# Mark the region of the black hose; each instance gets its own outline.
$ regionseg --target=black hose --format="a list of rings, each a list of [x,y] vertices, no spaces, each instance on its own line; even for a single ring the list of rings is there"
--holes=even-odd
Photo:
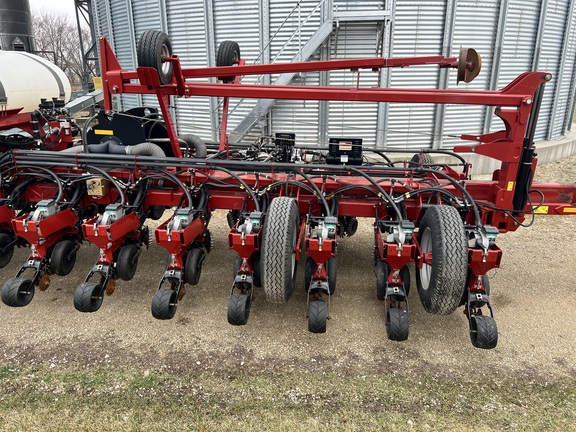
[[[37,166],[19,165],[18,164],[18,168],[33,169],[39,170],[49,174],[54,180],[58,187],[58,192],[57,196],[55,200],[59,203],[61,201],[64,194],[62,184],[60,178],[53,172],[46,168],[41,167]]]

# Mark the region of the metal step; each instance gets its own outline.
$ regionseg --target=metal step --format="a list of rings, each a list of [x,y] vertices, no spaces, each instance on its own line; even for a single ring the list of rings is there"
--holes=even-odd
[[[268,113],[275,103],[275,99],[265,99],[259,101],[249,114],[243,119],[230,135],[230,142],[237,142],[241,140],[259,120]],[[292,62],[308,60],[331,34],[333,30],[333,21],[331,19],[323,23],[321,26],[302,48],[301,52],[292,59]],[[274,85],[288,85],[296,75],[296,73],[283,73],[275,80]]]

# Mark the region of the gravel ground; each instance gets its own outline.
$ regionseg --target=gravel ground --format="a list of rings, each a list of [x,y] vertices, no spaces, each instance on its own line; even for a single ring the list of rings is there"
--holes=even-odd
[[[576,353],[574,267],[576,243],[569,238],[576,225],[576,218],[539,216],[532,227],[499,236],[499,245],[504,251],[502,267],[491,273],[492,298],[500,336],[497,348],[489,351],[474,349],[470,343],[466,319],[461,308],[450,317],[425,314],[414,288],[409,297],[411,326],[409,341],[398,343],[386,339],[384,305],[375,298],[375,279],[371,254],[373,238],[371,220],[362,220],[356,236],[338,241],[338,283],[326,334],[312,334],[307,331],[306,298],[303,286],[303,271],[299,271],[298,288],[287,305],[267,304],[262,290],[257,290],[248,326],[232,327],[226,321],[227,301],[232,279],[233,252],[227,249],[225,212],[217,212],[211,224],[217,246],[207,258],[199,286],[189,288],[174,319],[164,322],[153,319],[150,313],[150,302],[164,267],[166,255],[163,249],[153,246],[141,256],[137,276],[130,282],[119,281],[114,295],[106,298],[100,311],[84,315],[74,309],[72,300],[75,287],[81,283],[96,258],[96,248],[86,244],[80,250],[75,270],[65,278],[54,276],[47,292],[37,292],[33,302],[25,308],[10,308],[0,303],[0,361],[4,364],[42,364],[51,367],[109,365],[161,368],[175,372],[193,369],[220,372],[234,368],[266,372],[280,369],[289,371],[324,370],[340,373],[402,372],[407,374],[450,375],[480,378],[485,375],[551,381],[576,374]],[[539,168],[537,181],[575,182],[576,176],[576,156]],[[1,282],[13,276],[26,257],[26,250],[16,250],[13,262],[0,273]]]

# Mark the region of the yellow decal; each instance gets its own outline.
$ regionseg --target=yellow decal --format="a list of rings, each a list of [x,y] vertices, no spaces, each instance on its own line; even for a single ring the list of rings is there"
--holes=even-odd
[[[94,134],[97,135],[114,135],[113,130],[95,129],[94,130]]]
[[[549,206],[541,206],[537,208],[534,208],[534,214],[548,214],[549,210]]]
[[[576,215],[576,207],[567,207],[563,208],[563,213],[575,213]]]
[[[93,81],[94,87],[95,90],[103,88],[102,87],[102,78],[98,76],[99,77],[93,77]]]
[[[512,191],[514,188],[514,183],[515,182],[511,181],[509,183],[508,181],[507,191]]]

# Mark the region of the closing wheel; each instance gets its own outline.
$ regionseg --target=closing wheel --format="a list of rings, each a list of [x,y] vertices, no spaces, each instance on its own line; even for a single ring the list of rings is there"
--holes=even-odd
[[[251,303],[249,295],[243,294],[232,294],[229,299],[228,306],[228,311],[227,315],[228,319],[228,323],[234,325],[246,325],[248,321],[250,310]]]
[[[52,252],[50,260],[50,264],[53,271],[60,276],[66,276],[73,270],[76,260],[76,243],[70,240],[63,240],[56,243]]]
[[[28,305],[33,299],[35,292],[35,287],[32,280],[19,278],[11,278],[2,286],[1,294],[2,302],[8,306],[15,307],[22,307]]]
[[[327,304],[323,301],[313,301],[309,303],[308,310],[308,330],[313,333],[326,333],[328,312],[328,308]]]
[[[102,304],[103,298],[102,286],[100,284],[89,282],[84,282],[77,287],[74,296],[74,305],[75,309],[81,312],[94,312],[98,311]]]
[[[191,285],[197,285],[200,279],[202,267],[204,260],[206,252],[201,248],[196,247],[189,250],[187,254],[186,259],[184,271],[184,281]]]
[[[409,312],[401,308],[391,308],[387,310],[386,323],[386,327],[388,339],[395,341],[404,341],[408,339],[409,331]]]
[[[382,261],[378,261],[375,266],[376,278],[376,292],[378,300],[384,300],[386,296],[386,290],[388,278],[389,271],[387,263]]]
[[[228,40],[224,40],[218,48],[216,59],[216,66],[232,66],[239,63],[240,59],[240,49],[238,43]],[[217,78],[224,82],[232,82],[235,80],[235,76],[222,76]]]
[[[261,273],[262,283],[267,300],[276,303],[285,303],[293,293],[297,271],[296,250],[298,235],[298,208],[294,199],[285,197],[278,197],[272,200],[263,229],[263,234],[261,254]]]
[[[155,292],[152,300],[151,309],[152,314],[154,318],[161,320],[167,320],[172,319],[175,315],[177,306],[178,296],[177,291],[169,289],[160,289]]]
[[[422,253],[422,268],[417,268],[416,275],[417,286],[421,302],[427,312],[446,315],[454,312],[459,305],[466,284],[468,252],[466,237],[462,220],[456,208],[448,206],[432,206],[426,212],[420,225],[418,237]],[[431,265],[425,262],[424,255],[431,253]]]
[[[138,44],[137,51],[138,65],[142,67],[151,67],[156,69],[161,83],[166,85],[171,81],[173,73],[173,68],[172,63],[165,61],[165,57],[172,57],[172,47],[168,35],[163,32],[156,30],[146,30],[141,36]]]
[[[496,322],[494,318],[490,316],[476,315],[470,316],[470,335],[471,341],[474,347],[484,349],[492,349],[496,347],[498,340],[498,332]]]
[[[14,238],[10,235],[6,233],[0,233],[0,268],[2,268],[9,264],[13,255],[14,249]]]
[[[116,271],[119,278],[123,280],[127,281],[131,280],[134,276],[136,272],[138,264],[138,247],[133,244],[128,244],[121,247],[119,251],[117,260],[116,265]]]

